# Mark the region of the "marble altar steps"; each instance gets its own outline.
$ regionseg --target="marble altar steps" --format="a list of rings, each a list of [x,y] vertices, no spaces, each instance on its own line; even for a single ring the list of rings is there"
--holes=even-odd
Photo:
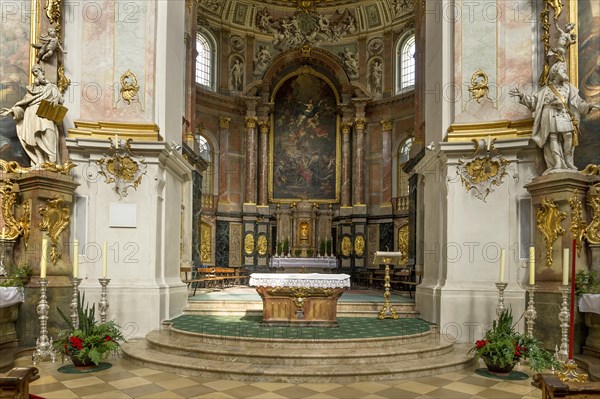
[[[262,316],[263,308],[262,301],[237,301],[225,300],[223,301],[188,301],[182,312],[182,314],[195,315],[240,316],[247,315]],[[337,306],[337,317],[374,317],[378,315],[383,305],[383,296],[381,303],[365,302],[348,302],[338,301]],[[419,314],[414,303],[391,303],[399,317],[419,317]]]
[[[164,329],[150,332],[145,339],[122,344],[123,356],[129,360],[144,366],[182,374],[209,378],[232,379],[250,381],[284,381],[294,383],[313,382],[317,383],[334,382],[342,383],[419,377],[460,370],[473,364],[473,358],[466,355],[468,348],[463,345],[456,345],[444,339],[435,331],[412,335],[362,339],[328,340],[318,340],[260,339],[218,336],[180,331],[168,326]]]

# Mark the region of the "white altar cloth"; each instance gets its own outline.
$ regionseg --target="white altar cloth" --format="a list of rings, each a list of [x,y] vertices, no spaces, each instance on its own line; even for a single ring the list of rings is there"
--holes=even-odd
[[[14,287],[0,287],[0,307],[4,307],[24,301],[24,291],[22,288]]]
[[[579,304],[579,312],[587,312],[600,314],[600,294],[582,294],[579,299],[578,306]]]
[[[276,287],[292,287],[315,288],[350,288],[350,276],[347,274],[325,274],[311,273],[307,274],[301,273],[254,273],[250,275],[249,286]]]
[[[277,257],[273,257],[270,261],[270,268],[312,268],[333,269],[337,269],[337,259],[334,257],[312,258],[297,258]]]

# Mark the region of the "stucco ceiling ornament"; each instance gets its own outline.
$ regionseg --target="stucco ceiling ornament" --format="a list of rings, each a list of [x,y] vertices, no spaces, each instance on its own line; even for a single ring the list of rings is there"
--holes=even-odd
[[[217,14],[221,11],[222,7],[222,6],[225,2],[222,0],[199,0],[199,6],[207,10]]]
[[[109,184],[114,183],[114,191],[118,194],[120,199],[126,196],[129,188],[137,189],[147,168],[143,157],[134,155],[131,150],[131,139],[124,141],[115,136],[115,139],[110,139],[111,145],[108,154],[96,161],[100,169],[98,173],[105,177],[105,183]]]
[[[383,40],[380,38],[375,38],[371,40],[370,40],[367,46],[368,50],[371,55],[375,55],[378,54],[382,51],[383,47]]]

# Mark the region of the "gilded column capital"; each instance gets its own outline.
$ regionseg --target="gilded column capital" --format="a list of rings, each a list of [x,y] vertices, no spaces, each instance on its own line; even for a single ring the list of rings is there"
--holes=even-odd
[[[219,117],[219,120],[220,128],[227,129],[229,128],[229,123],[231,119],[232,118],[224,117]]]
[[[342,126],[342,133],[345,134],[350,134],[352,126],[352,123],[344,123]]]
[[[380,122],[382,126],[383,131],[391,131],[393,126],[393,121],[391,120],[384,120]]]
[[[259,125],[259,130],[261,134],[268,134],[270,130],[270,124],[267,122],[260,122]]]
[[[357,118],[354,123],[357,129],[360,130],[364,130],[366,126],[366,120],[363,118]]]
[[[249,128],[256,128],[257,124],[257,118],[255,117],[246,117],[245,122],[246,127]]]

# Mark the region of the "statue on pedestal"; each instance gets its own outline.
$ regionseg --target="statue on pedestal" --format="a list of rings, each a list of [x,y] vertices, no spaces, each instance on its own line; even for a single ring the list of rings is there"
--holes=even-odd
[[[600,104],[588,104],[579,96],[577,88],[570,83],[565,62],[558,61],[550,68],[547,85],[541,88],[537,93],[530,95],[522,94],[517,88],[509,90],[510,95],[518,97],[520,103],[528,107],[534,114],[534,122],[532,136],[533,141],[543,150],[547,168],[543,174],[577,170],[574,164],[574,149],[578,143],[578,127],[580,115],[589,113],[595,108],[600,109]]]
[[[0,116],[12,115],[16,123],[17,133],[20,142],[27,154],[31,159],[32,166],[38,166],[46,162],[57,163],[59,132],[58,127],[54,121],[38,115],[38,110],[43,101],[48,102],[51,107],[59,106],[64,100],[56,84],[47,81],[40,65],[36,64],[31,68],[34,76],[33,84],[28,88],[24,97],[10,108],[3,108]]]

